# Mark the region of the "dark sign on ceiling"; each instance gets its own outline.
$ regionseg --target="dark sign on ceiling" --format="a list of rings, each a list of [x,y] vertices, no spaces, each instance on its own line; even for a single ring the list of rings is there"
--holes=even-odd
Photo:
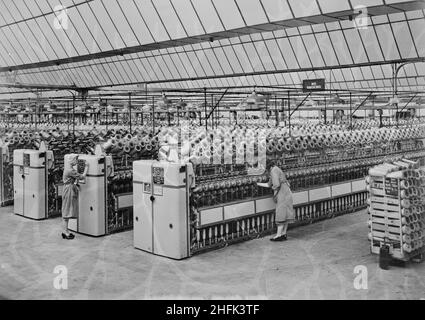
[[[324,91],[325,89],[325,79],[309,79],[303,81],[303,90],[304,92],[319,91]]]

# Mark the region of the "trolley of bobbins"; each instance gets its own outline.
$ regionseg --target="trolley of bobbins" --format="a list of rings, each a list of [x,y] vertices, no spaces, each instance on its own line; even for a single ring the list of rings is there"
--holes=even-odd
[[[423,261],[425,250],[425,169],[419,167],[418,163],[405,159],[391,163],[387,163],[369,169],[369,175],[366,180],[369,197],[367,202],[369,217],[369,238],[371,245],[371,253],[380,254],[381,248],[386,247],[389,251],[390,258],[406,262],[410,261],[419,262]]]

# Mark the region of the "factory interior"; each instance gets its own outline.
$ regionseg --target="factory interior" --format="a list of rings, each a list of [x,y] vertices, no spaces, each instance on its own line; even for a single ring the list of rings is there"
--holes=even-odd
[[[415,300],[425,298],[425,0],[4,0],[0,2],[0,300],[179,300],[183,299],[268,300]]]

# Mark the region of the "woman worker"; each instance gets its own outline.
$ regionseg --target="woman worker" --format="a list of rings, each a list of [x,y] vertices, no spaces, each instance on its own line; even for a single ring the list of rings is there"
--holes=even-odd
[[[294,221],[295,217],[293,206],[293,201],[292,194],[289,183],[285,175],[281,169],[273,162],[275,161],[270,161],[267,165],[267,169],[269,173],[270,178],[269,182],[269,186],[273,189],[273,199],[276,204],[276,210],[275,221],[277,225],[277,233],[274,237],[269,240],[273,241],[283,241],[287,240],[287,232],[288,224]]]
[[[73,155],[69,162],[68,168],[64,168],[63,176],[63,180],[64,186],[63,185],[62,204],[62,213],[63,223],[62,221],[63,229],[62,238],[65,239],[71,240],[75,238],[74,234],[70,233],[68,229],[68,225],[69,219],[76,219],[78,216],[79,201],[78,200],[79,192],[78,181],[85,178],[87,174],[88,168],[88,163],[86,162],[85,168],[83,174],[79,174],[77,170],[78,160],[78,155]]]

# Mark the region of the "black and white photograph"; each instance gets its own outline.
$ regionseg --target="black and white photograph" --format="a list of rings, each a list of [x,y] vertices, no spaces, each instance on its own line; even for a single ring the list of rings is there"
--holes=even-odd
[[[267,301],[283,303],[296,300],[425,300],[425,0],[0,0],[0,300],[86,301],[162,301],[162,305],[143,304],[160,318],[181,319],[239,317],[259,317],[267,308]],[[274,310],[284,316],[289,306]]]

